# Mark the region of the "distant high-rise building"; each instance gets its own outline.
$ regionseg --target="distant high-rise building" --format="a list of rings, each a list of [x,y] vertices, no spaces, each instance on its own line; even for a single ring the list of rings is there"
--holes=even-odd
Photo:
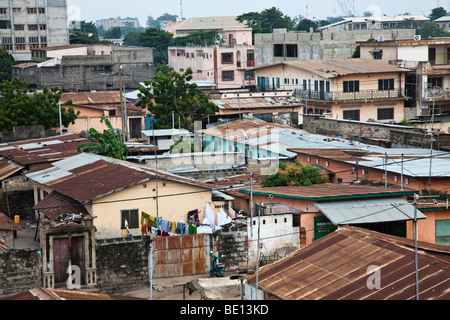
[[[31,49],[50,46],[69,45],[69,36],[67,12],[67,0],[0,0],[0,39],[1,47],[9,51],[15,60],[19,62],[31,61]]]
[[[101,27],[106,31],[112,28],[117,27],[124,27],[128,26],[132,27],[137,28],[139,27],[139,23],[138,18],[131,18],[129,17],[125,18],[121,18],[120,17],[116,18],[102,19],[96,21],[96,25],[97,27]]]

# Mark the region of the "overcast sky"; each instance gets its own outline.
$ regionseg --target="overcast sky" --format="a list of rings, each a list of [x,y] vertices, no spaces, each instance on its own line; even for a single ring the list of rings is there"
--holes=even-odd
[[[358,14],[362,16],[365,11],[369,11],[390,16],[407,12],[428,15],[434,7],[441,6],[450,12],[450,0],[331,0],[205,0],[182,0],[183,18],[194,17],[221,16],[237,15],[248,12],[261,11],[275,6],[285,14],[291,17],[299,15],[312,19],[325,19],[329,17],[342,16],[342,10],[339,4],[345,2]],[[67,0],[68,6],[69,20],[81,20],[92,21],[116,17],[129,17],[138,18],[141,26],[145,26],[147,17],[152,15],[155,19],[167,12],[168,13],[180,16],[181,12],[180,0],[78,0]]]

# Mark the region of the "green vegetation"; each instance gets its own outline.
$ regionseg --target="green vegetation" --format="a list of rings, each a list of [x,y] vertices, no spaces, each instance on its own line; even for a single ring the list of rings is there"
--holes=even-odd
[[[30,87],[28,83],[15,78],[11,81],[5,80],[0,83],[0,131],[12,131],[14,126],[38,125],[42,125],[47,129],[55,128],[60,126],[59,113],[59,102],[62,91],[56,87],[51,90],[45,88],[40,92],[34,92]],[[61,111],[62,125],[67,127],[77,119],[79,112],[75,113],[73,108],[70,105],[67,109],[62,107]]]
[[[102,116],[101,122],[105,122],[108,128],[101,133],[94,128],[89,128],[89,137],[93,142],[79,144],[77,147],[77,151],[97,154],[121,160],[126,160],[128,149],[124,143],[121,134],[114,129],[108,119]]]
[[[310,186],[308,185],[327,183],[329,179],[325,176],[323,176],[318,168],[313,166],[304,166],[297,160],[291,163],[279,163],[279,167],[276,173],[265,177],[261,179],[262,187],[290,186]]]
[[[208,96],[201,91],[196,84],[187,83],[192,79],[192,69],[188,68],[184,74],[180,74],[176,72],[159,72],[155,75],[154,80],[150,80],[144,81],[145,87],[139,86],[139,96],[142,100],[142,107],[147,109],[153,114],[157,120],[155,129],[172,128],[172,111],[180,117],[181,126],[190,131],[194,131],[194,122],[209,114],[214,114],[216,110],[216,105],[210,101]]]

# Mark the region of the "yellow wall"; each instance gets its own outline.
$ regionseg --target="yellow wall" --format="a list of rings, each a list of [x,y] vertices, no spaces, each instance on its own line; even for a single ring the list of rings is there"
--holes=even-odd
[[[139,209],[139,222],[142,211],[153,216],[157,216],[156,203],[154,197],[156,194],[156,182],[154,180],[124,189],[115,193],[101,198],[93,202],[92,213],[95,217],[94,224],[97,228],[97,238],[123,237],[125,231],[121,229],[121,210],[126,210]],[[176,222],[186,221],[188,211],[197,209],[201,212],[199,216],[201,222],[204,217],[204,212],[205,206],[207,203],[216,214],[218,210],[214,208],[211,196],[211,190],[205,188],[169,181],[158,179],[158,216],[163,219]],[[132,235],[141,235],[141,229],[130,229]],[[121,201],[125,199],[131,199],[128,201]],[[169,195],[178,195],[176,196],[167,196]]]

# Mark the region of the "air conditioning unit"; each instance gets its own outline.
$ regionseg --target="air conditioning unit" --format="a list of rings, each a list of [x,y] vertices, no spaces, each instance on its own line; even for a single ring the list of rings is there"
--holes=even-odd
[[[380,35],[379,37],[378,35],[378,42],[384,42],[384,36]]]
[[[414,37],[414,41],[418,41],[421,40],[421,35],[415,35]]]

